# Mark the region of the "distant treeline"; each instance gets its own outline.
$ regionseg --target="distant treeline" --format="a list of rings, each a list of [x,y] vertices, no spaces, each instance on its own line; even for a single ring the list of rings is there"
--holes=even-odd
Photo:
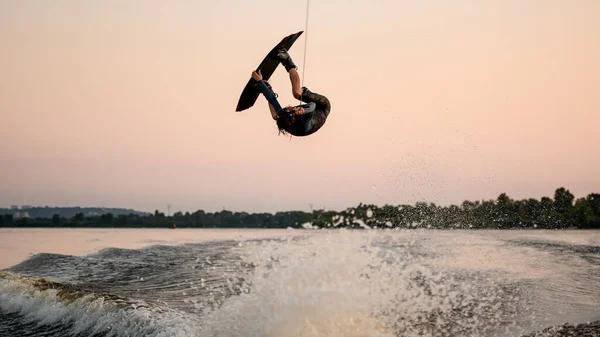
[[[50,218],[16,218],[10,214],[0,215],[0,227],[117,227],[130,228],[134,227],[161,228],[176,226],[178,228],[288,228],[314,227],[357,228],[392,228],[485,229],[543,228],[548,229],[571,228],[590,228],[600,229],[600,194],[593,193],[584,198],[577,199],[567,190],[561,187],[555,191],[554,198],[545,197],[538,199],[513,200],[503,193],[496,200],[480,201],[465,201],[460,205],[441,207],[432,203],[418,202],[414,205],[382,206],[360,204],[340,212],[334,211],[315,210],[311,212],[295,211],[272,213],[253,213],[224,211],[209,213],[199,210],[193,213],[178,212],[169,217],[158,211],[150,215],[130,214],[114,215],[110,213],[94,216],[87,216],[81,212],[69,218],[56,214]]]
[[[10,208],[0,208],[0,214],[11,214],[16,218],[24,217],[37,218],[51,218],[56,215],[67,218],[71,218],[80,213],[84,214],[87,216],[98,216],[110,213],[116,216],[133,214],[145,216],[151,214],[146,212],[139,212],[132,209],[116,208],[86,207],[54,207],[44,206],[40,207],[28,206],[13,206]]]

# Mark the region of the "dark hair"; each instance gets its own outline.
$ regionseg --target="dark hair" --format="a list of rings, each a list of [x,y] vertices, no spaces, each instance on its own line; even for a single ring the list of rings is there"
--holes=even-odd
[[[280,111],[279,116],[276,121],[277,126],[280,134],[285,134],[289,133],[289,128],[291,127],[295,120],[295,115],[291,112],[293,112],[293,107],[289,106],[284,108],[283,108],[281,112]]]

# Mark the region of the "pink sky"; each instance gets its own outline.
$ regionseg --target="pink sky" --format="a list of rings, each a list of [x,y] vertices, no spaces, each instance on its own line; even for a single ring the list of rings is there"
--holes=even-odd
[[[341,209],[361,203],[400,204],[423,200],[445,205],[470,200],[495,198],[503,192],[516,199],[553,195],[555,189],[564,186],[578,197],[600,191],[600,1],[592,0],[396,1],[312,1],[310,7],[305,84],[313,91],[329,96],[333,109],[325,126],[313,136],[297,138],[280,137],[262,96],[251,110],[234,113],[238,97],[250,74],[270,48],[284,36],[304,29],[306,1],[73,1],[49,1],[0,1],[0,168],[0,207],[15,204],[66,206],[82,205],[167,210],[206,210],[269,211],[316,208]],[[271,82],[282,104],[295,104],[286,72],[280,67]],[[303,65],[304,36],[290,51],[298,65]]]

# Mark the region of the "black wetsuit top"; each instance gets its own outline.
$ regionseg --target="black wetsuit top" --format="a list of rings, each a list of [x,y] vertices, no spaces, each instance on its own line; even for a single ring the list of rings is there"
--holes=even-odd
[[[325,123],[331,109],[330,103],[327,97],[310,91],[310,90],[303,86],[302,91],[301,101],[308,103],[314,102],[316,106],[314,111],[300,115],[295,116],[293,124],[287,129],[285,131],[295,136],[306,136],[312,134],[320,129]],[[269,85],[264,81],[259,82],[259,87],[267,100],[279,113],[282,109],[276,98],[276,96]]]
[[[314,133],[320,129],[325,123],[330,111],[331,107],[329,100],[325,96],[312,92],[304,86],[303,89],[301,100],[306,103],[314,102],[316,106],[315,110],[312,112],[296,116],[293,124],[286,131],[295,136],[306,136]]]

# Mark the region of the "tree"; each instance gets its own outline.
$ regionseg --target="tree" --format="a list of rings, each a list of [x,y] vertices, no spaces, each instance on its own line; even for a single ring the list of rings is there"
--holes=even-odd
[[[588,224],[590,228],[593,228],[600,229],[600,194],[595,193],[591,193],[593,194],[589,194],[586,198],[586,201],[589,207],[591,215],[591,218],[589,224]]]
[[[592,211],[596,216],[600,217],[600,194],[594,193],[587,195],[586,199]]]
[[[587,199],[581,198],[576,200],[573,210],[573,216],[576,223],[580,228],[587,228],[591,227],[594,220],[594,215],[592,210]]]
[[[540,202],[540,206],[543,211],[550,211],[553,209],[553,205],[554,203],[552,199],[548,197],[542,197]]]
[[[513,200],[508,197],[505,192],[498,196],[496,204],[496,220],[501,228],[509,228],[515,225],[512,220],[512,212]]]
[[[574,195],[564,188],[562,187],[555,191],[554,204],[556,212],[566,215],[572,210],[573,206],[574,199]]]
[[[58,214],[54,214],[52,218],[52,225],[55,226],[59,226],[61,222],[60,217],[60,215]]]
[[[512,200],[508,197],[506,193],[503,193],[498,196],[497,201],[498,206],[502,208],[508,208],[512,202]]]
[[[77,222],[83,222],[85,219],[85,215],[82,213],[76,213],[74,217],[73,218],[74,221]]]
[[[114,217],[112,213],[108,213],[100,216],[100,224],[108,225],[112,225]]]

